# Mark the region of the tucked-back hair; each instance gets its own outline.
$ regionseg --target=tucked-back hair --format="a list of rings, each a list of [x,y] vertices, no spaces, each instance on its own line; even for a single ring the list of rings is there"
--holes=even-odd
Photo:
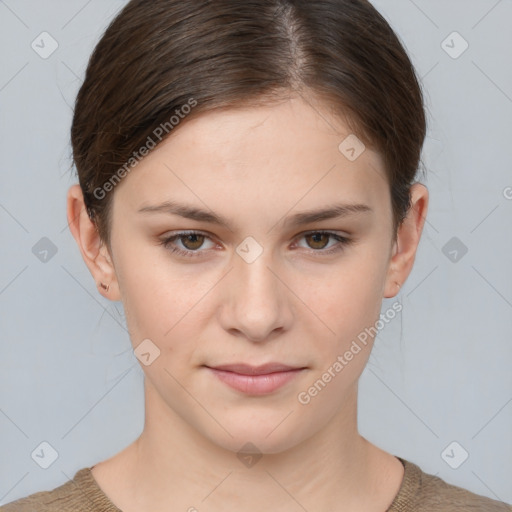
[[[401,42],[388,23],[367,0],[130,0],[109,25],[90,58],[84,81],[77,96],[71,132],[73,157],[89,216],[96,224],[101,239],[110,247],[111,206],[114,187],[105,185],[126,174],[128,161],[133,165],[134,154],[147,145],[148,137],[156,143],[155,128],[167,125],[169,136],[189,119],[218,108],[265,104],[289,97],[295,91],[321,98],[329,109],[340,117],[366,146],[379,151],[383,158],[392,201],[394,235],[411,206],[409,191],[416,177],[426,130],[423,96],[414,68]],[[172,127],[169,119],[180,112],[180,123]]]

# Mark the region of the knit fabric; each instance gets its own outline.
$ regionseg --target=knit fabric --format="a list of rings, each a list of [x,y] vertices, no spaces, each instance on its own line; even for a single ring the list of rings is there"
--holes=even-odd
[[[449,484],[440,478],[422,471],[417,465],[397,456],[404,466],[404,476],[399,490],[387,512],[512,512],[512,506],[471,492],[463,488]],[[109,499],[98,485],[91,472],[91,466],[78,470],[73,479],[50,491],[40,491],[7,504],[0,508],[0,512],[122,512]]]

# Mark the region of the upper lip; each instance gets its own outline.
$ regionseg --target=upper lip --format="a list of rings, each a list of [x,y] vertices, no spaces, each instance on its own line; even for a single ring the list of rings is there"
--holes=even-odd
[[[258,366],[253,366],[242,363],[232,364],[213,366],[209,366],[209,368],[225,371],[228,371],[244,375],[263,375],[277,372],[281,372],[302,369],[301,367],[294,367],[279,363],[272,362]]]

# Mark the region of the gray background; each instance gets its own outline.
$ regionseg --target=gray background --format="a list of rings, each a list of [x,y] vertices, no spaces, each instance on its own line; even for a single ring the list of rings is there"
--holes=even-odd
[[[384,449],[419,464],[423,470],[477,493],[512,503],[512,340],[512,178],[510,150],[512,145],[512,2],[508,0],[374,0],[375,5],[402,38],[424,84],[430,127],[423,154],[430,197],[428,217],[413,271],[399,295],[404,311],[380,332],[370,360],[360,381],[360,433]],[[0,292],[0,505],[34,492],[51,489],[73,477],[77,470],[116,454],[138,436],[143,426],[142,370],[131,350],[120,303],[109,302],[99,294],[67,226],[65,214],[66,190],[75,182],[70,159],[69,132],[73,103],[90,53],[109,21],[125,2],[121,0],[0,0],[0,145],[0,233],[1,239]],[[59,43],[55,52],[44,60],[30,45],[45,30]],[[30,456],[45,441],[55,449],[59,458],[46,470]],[[467,50],[455,59],[464,42],[458,36],[446,38],[455,30],[470,44]],[[384,312],[394,299],[384,299]],[[470,456],[460,465],[465,450]]]

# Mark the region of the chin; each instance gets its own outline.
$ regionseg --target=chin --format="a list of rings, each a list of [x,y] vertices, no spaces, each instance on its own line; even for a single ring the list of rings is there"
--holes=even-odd
[[[238,455],[247,452],[253,452],[257,454],[277,454],[282,453],[302,442],[312,434],[301,429],[300,425],[295,424],[297,417],[292,420],[293,412],[285,421],[286,414],[280,413],[277,422],[274,416],[266,420],[260,418],[258,422],[248,422],[246,418],[239,422],[231,421],[220,422],[228,429],[229,435],[223,430],[219,436],[219,430],[202,433],[215,444]]]

